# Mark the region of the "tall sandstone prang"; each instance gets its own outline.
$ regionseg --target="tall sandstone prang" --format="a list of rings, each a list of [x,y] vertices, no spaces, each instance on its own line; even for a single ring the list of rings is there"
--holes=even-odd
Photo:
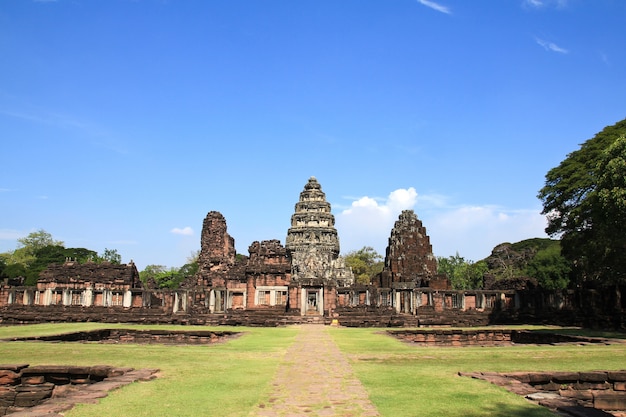
[[[197,279],[197,285],[204,286],[223,286],[235,264],[236,254],[234,239],[227,232],[227,227],[225,218],[220,212],[214,211],[210,211],[204,219],[203,224],[201,238],[201,249],[198,258],[199,269],[196,275]]]
[[[413,210],[403,210],[395,224],[388,242],[383,271],[380,276],[379,287],[390,287],[391,283],[404,282],[412,282],[419,287],[428,286],[430,282],[437,274],[437,260],[433,253],[431,244],[425,228],[417,217]]]
[[[299,197],[299,201],[295,205],[295,211],[291,218],[291,226],[287,232],[286,243],[287,255],[291,261],[292,269],[292,278],[295,282],[305,280],[309,282],[315,282],[336,285],[338,279],[345,283],[351,284],[354,280],[351,270],[345,267],[344,259],[339,257],[340,247],[334,216],[331,212],[331,206],[315,177],[310,177]]]

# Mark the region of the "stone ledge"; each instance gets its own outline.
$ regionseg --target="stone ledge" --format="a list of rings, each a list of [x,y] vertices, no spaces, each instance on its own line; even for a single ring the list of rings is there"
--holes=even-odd
[[[459,371],[459,376],[469,377],[484,380],[504,388],[548,408],[561,411],[569,410],[576,411],[569,414],[576,416],[610,416],[605,411],[626,412],[626,391],[622,390],[626,382],[621,380],[626,376],[626,371],[618,371],[564,372],[514,372],[510,373],[476,372],[465,373]]]
[[[109,391],[137,381],[148,381],[155,378],[159,369],[146,369],[120,368],[102,365],[89,367],[65,366],[51,365],[53,366],[0,365],[0,375],[10,372],[16,375],[10,382],[0,386],[0,415],[9,414],[16,417],[27,416],[43,416],[54,417],[80,403],[95,403],[97,399],[105,397]],[[25,384],[21,382],[25,378],[30,382],[40,382]],[[50,380],[61,382],[56,384]],[[37,375],[44,378],[37,379]]]

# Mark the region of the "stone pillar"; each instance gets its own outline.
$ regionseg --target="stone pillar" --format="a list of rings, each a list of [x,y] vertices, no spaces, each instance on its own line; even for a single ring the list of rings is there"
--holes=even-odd
[[[178,311],[179,300],[179,296],[177,291],[175,291],[173,295],[174,295],[174,300],[172,308],[172,313],[177,313]]]
[[[82,305],[88,307],[92,306],[93,300],[93,292],[92,287],[88,288],[83,292],[83,296]]]
[[[317,309],[319,314],[322,315],[324,314],[324,287],[323,287],[317,291],[319,296]]]
[[[304,289],[301,289],[300,299],[301,313],[302,316],[306,315],[306,312],[308,305],[307,295],[308,291]]]
[[[52,289],[48,288],[46,288],[44,295],[44,300],[43,305],[47,306],[51,305],[52,297]]]
[[[402,296],[401,292],[394,289],[392,289],[392,301],[394,305],[396,313],[400,313],[401,311],[401,301],[400,297]]]
[[[122,303],[123,307],[128,308],[130,308],[132,305],[132,294],[131,290],[126,290],[123,294],[123,299]]]
[[[210,290],[209,295],[209,301],[208,306],[210,314],[215,312],[215,290]]]
[[[214,305],[215,311],[219,312],[223,312],[225,309],[226,300],[224,299],[226,291],[219,290],[215,290],[215,303]]]
[[[62,305],[66,306],[71,305],[72,292],[68,289],[64,289],[62,293]]]
[[[23,294],[23,302],[22,300],[23,305],[32,305],[33,301],[33,298],[31,290],[25,290]]]

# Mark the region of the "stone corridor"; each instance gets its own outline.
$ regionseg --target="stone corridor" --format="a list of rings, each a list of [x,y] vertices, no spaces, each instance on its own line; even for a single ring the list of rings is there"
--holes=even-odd
[[[293,345],[288,350],[272,384],[273,389],[267,401],[260,404],[256,416],[261,417],[284,417],[311,416],[328,417],[332,416],[345,417],[374,417],[380,414],[369,400],[368,395],[361,383],[354,375],[348,360],[341,352],[330,336],[325,326],[314,324],[300,325],[300,330]]]

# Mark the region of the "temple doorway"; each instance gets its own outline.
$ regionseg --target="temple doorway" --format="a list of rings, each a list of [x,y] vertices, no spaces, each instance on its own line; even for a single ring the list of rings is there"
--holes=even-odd
[[[322,315],[324,310],[323,309],[324,304],[323,297],[323,287],[310,287],[306,288],[303,288],[301,294],[301,315]]]
[[[318,306],[318,291],[316,290],[312,291],[310,290],[308,291],[307,292],[307,312],[315,311],[316,313]]]

